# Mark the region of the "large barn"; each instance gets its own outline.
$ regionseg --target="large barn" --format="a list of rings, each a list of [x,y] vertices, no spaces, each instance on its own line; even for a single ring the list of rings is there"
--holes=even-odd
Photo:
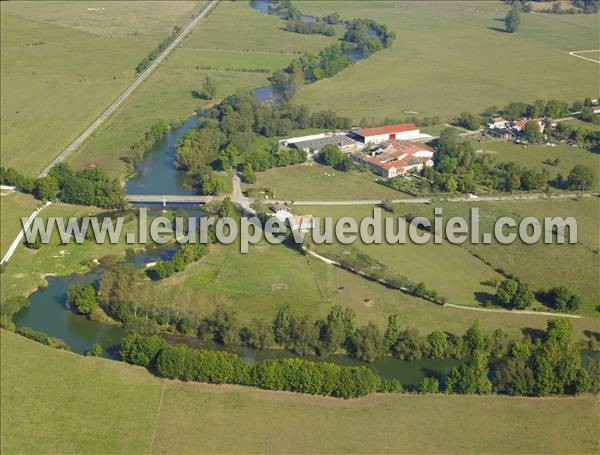
[[[353,130],[353,134],[357,136],[363,143],[368,143],[377,144],[391,139],[406,140],[412,140],[420,137],[420,132],[418,127],[411,123],[404,123],[370,128],[364,128]]]

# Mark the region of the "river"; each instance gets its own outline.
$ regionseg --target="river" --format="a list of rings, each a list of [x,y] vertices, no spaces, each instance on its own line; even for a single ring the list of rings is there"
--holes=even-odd
[[[118,349],[120,341],[125,334],[124,329],[117,325],[109,325],[92,321],[70,310],[66,305],[68,287],[75,283],[89,283],[99,280],[103,272],[100,267],[86,274],[47,278],[48,286],[38,290],[29,297],[29,305],[14,316],[14,322],[17,328],[25,326],[63,340],[75,353],[84,354],[95,342],[102,346],[106,358],[118,358]],[[138,175],[127,182],[125,191],[129,194],[162,194],[181,195],[194,194],[194,190],[184,185],[185,173],[177,170],[175,166],[176,144],[187,132],[197,126],[199,116],[193,116],[180,126],[169,131],[161,141],[157,142],[137,168]],[[428,376],[444,377],[452,366],[459,363],[455,360],[424,359],[413,361],[405,361],[390,357],[384,357],[371,364],[382,377],[398,379],[405,386],[416,386],[421,378]],[[207,349],[224,349],[237,353],[249,362],[295,356],[286,350],[271,350],[261,351],[245,347],[233,347],[202,343],[196,338],[165,335],[169,342],[182,342]],[[143,268],[147,263],[171,258],[175,247],[168,247],[147,252],[139,253],[124,260]],[[325,358],[311,358],[317,361],[324,360],[344,365],[356,365],[364,363],[346,356],[336,355]],[[256,89],[257,96],[264,102],[278,102],[277,95],[269,88]],[[251,6],[263,12],[268,12],[268,1],[253,1]],[[187,207],[191,215],[200,209]],[[600,357],[600,353],[593,353],[595,357]]]

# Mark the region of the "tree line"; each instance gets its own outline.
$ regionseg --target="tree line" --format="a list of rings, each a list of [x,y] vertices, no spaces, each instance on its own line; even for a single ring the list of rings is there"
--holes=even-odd
[[[163,51],[167,49],[169,45],[173,42],[181,30],[180,26],[175,26],[171,34],[160,42],[155,49],[149,52],[147,56],[136,66],[135,70],[138,74],[141,73],[150,66],[150,65]]]
[[[95,167],[90,167],[80,171],[74,171],[67,163],[60,163],[51,169],[47,176],[35,179],[21,174],[13,168],[0,167],[0,182],[4,185],[14,186],[19,191],[30,194],[43,201],[53,201],[57,200],[67,203],[101,207],[115,209],[123,208],[125,204],[123,191],[117,179],[111,180],[103,169]]]
[[[564,319],[548,320],[547,329],[536,336],[509,343],[499,328],[490,337],[486,336],[475,322],[461,338],[439,331],[433,332],[424,340],[412,331],[400,329],[397,315],[389,318],[388,328],[379,343],[381,349],[408,360],[419,358],[418,353],[426,352],[429,356],[441,358],[451,351],[464,361],[460,365],[451,369],[444,381],[444,388],[440,387],[444,378],[426,377],[420,383],[418,390],[422,393],[436,393],[442,391],[453,394],[486,394],[495,393],[532,396],[563,395],[576,395],[590,391],[597,392],[600,387],[600,366],[598,362],[590,360],[589,371],[582,367],[580,349],[571,339],[572,325]],[[374,370],[366,366],[348,367],[296,358],[263,361],[252,364],[245,362],[239,355],[220,351],[194,349],[182,344],[169,344],[159,336],[131,333],[121,341],[121,358],[130,363],[147,367],[158,376],[189,381],[239,384],[271,390],[285,390],[303,393],[325,395],[343,398],[354,398],[377,392],[402,392],[404,387],[397,380],[383,381]]]
[[[269,390],[282,390],[310,394],[332,396],[342,398],[357,398],[381,390],[382,381],[372,369],[364,366],[350,367],[323,362],[313,362],[302,359],[284,359],[263,361],[252,364],[246,363],[239,355],[225,352],[195,349],[183,344],[169,344],[158,336],[145,336],[137,334],[130,334],[123,339],[120,352],[122,359],[130,363],[147,367],[158,376],[173,379],[221,384],[225,383],[251,386]]]

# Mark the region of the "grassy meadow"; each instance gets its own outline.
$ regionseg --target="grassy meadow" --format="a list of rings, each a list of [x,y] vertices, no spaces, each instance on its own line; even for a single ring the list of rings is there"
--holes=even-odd
[[[314,162],[308,162],[307,164],[303,164],[281,168],[275,168],[262,172],[256,172],[256,183],[243,186],[247,188],[267,188],[274,192],[274,198],[281,200],[364,200],[376,200],[407,197],[406,195],[377,183],[378,176],[370,172],[362,172],[358,171],[344,172],[338,171],[329,166],[325,166]]]
[[[39,206],[40,202],[36,200],[33,196],[17,192],[8,192],[0,196],[0,256],[4,255],[15,238],[21,229],[21,217],[27,217]]]
[[[335,240],[332,244],[315,245],[313,250],[328,257],[340,259],[353,252],[362,252],[387,266],[390,272],[406,276],[413,281],[423,281],[430,288],[435,288],[442,296],[446,296],[451,303],[466,305],[479,305],[478,294],[486,292],[486,286],[480,285],[481,281],[500,277],[497,273],[467,252],[446,242],[439,245],[431,243],[420,245],[409,242],[403,245],[392,245],[385,243],[367,245],[358,240],[353,245],[343,245]],[[300,206],[293,211],[300,214],[307,213],[321,217],[329,216],[336,220],[347,216],[359,221],[364,218],[373,216],[373,207],[367,206]],[[405,214],[413,213],[413,205],[402,206],[401,212]],[[430,206],[425,206],[432,213],[434,209]],[[389,217],[384,211],[382,217]]]
[[[507,141],[492,140],[483,142],[473,142],[473,146],[475,150],[483,151],[494,156],[498,162],[513,161],[527,168],[539,171],[545,169],[553,179],[559,174],[566,178],[573,166],[580,164],[587,166],[593,169],[600,169],[600,155],[594,153],[582,148],[570,146],[564,143],[559,143],[554,147],[543,145],[537,145],[529,144],[526,148],[522,145]],[[544,163],[545,160],[553,160],[559,157],[560,163],[556,166],[549,165]],[[600,188],[600,183],[597,181],[594,187],[585,190],[598,191]]]
[[[98,1],[50,2],[2,2],[0,14],[2,64],[1,69],[2,165],[12,167],[29,176],[35,176],[90,124],[135,78],[134,68],[157,44],[170,34],[175,25],[182,25],[203,6],[204,2],[183,1],[173,2],[102,2]]]
[[[3,330],[1,334],[1,386],[2,390],[0,447],[3,454],[32,453],[248,453],[286,453],[292,448],[298,453],[332,452],[461,453],[591,453],[598,449],[596,430],[598,415],[597,400],[591,396],[572,398],[535,398],[428,395],[374,395],[356,400],[343,400],[281,392],[263,391],[240,387],[161,381],[142,368],[104,359],[83,357],[45,347]],[[569,431],[546,431],[551,427],[558,427]]]
[[[563,199],[557,200],[507,201],[472,203],[436,203],[436,207],[442,207],[444,221],[453,216],[460,216],[470,220],[470,209],[477,206],[480,211],[480,232],[493,232],[493,224],[498,217],[505,216],[513,217],[517,221],[530,215],[541,220],[545,217],[575,217],[578,227],[578,244],[550,244],[538,243],[530,245],[517,241],[509,245],[501,245],[495,241],[487,245],[482,243],[476,244],[465,243],[461,246],[449,246],[457,254],[476,254],[495,268],[499,268],[518,277],[527,283],[533,290],[544,289],[563,284],[581,295],[585,303],[581,310],[582,314],[598,317],[598,307],[600,303],[597,290],[600,267],[598,260],[598,253],[600,246],[597,221],[600,214],[600,203],[597,198],[585,198],[578,200]],[[395,216],[408,213],[433,218],[433,210],[430,206],[416,205],[409,206],[397,206]],[[481,292],[494,293],[493,288],[483,288]],[[480,268],[492,269],[480,261]]]
[[[48,243],[37,250],[30,249],[21,244],[17,249],[0,276],[1,297],[2,301],[16,295],[27,295],[44,283],[44,277],[49,274],[58,275],[68,275],[72,273],[84,273],[90,270],[94,265],[92,261],[108,255],[124,256],[126,248],[139,248],[139,245],[125,245],[125,236],[127,232],[133,232],[137,225],[133,222],[124,226],[120,244],[113,244],[107,242],[98,244],[92,240],[87,240],[80,244],[73,242],[63,245],[56,230]],[[101,213],[98,208],[55,203],[43,211],[40,216],[43,220],[49,217],[78,217]],[[5,197],[2,197],[2,230],[5,231],[5,219],[10,233],[14,230],[13,225],[18,221],[8,212],[9,206],[5,206],[4,201]],[[10,244],[16,235],[15,231],[6,244]]]
[[[316,109],[327,108],[355,119],[368,118],[374,123],[388,117],[399,118],[414,112],[428,116],[438,115],[447,120],[464,111],[479,112],[492,105],[501,106],[511,101],[531,101],[541,98],[554,98],[570,101],[598,95],[598,64],[568,55],[573,50],[598,49],[598,15],[521,14],[521,25],[516,34],[505,33],[503,20],[509,8],[501,2],[375,1],[303,1],[296,5],[307,14],[322,15],[335,11],[345,18],[369,18],[387,25],[398,35],[392,46],[329,79],[304,87],[294,100]]]
[[[284,22],[277,17],[261,14],[248,6],[247,2],[221,2],[206,20],[196,28],[186,40],[124,104],[72,158],[72,162],[79,167],[94,164],[104,167],[115,177],[126,173],[125,164],[119,159],[128,153],[130,145],[140,138],[153,124],[161,120],[171,123],[187,118],[195,111],[209,106],[239,89],[248,90],[269,85],[268,77],[273,70],[284,67],[302,51],[317,52],[336,39],[319,35],[300,35],[282,30]],[[210,75],[216,83],[217,93],[214,100],[200,99],[195,92],[201,91],[203,80]],[[257,69],[270,72],[248,72]]]

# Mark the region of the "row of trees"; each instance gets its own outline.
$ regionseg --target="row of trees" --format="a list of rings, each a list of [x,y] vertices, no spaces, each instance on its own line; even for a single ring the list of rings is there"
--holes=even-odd
[[[175,26],[173,32],[166,38],[157,45],[157,47],[153,50],[137,65],[135,69],[137,73],[141,73],[150,66],[150,65],[175,39],[180,31],[181,30],[179,26]]]
[[[552,395],[572,395],[598,390],[600,384],[599,365],[595,362],[590,363],[591,374],[581,366],[581,355],[579,347],[571,341],[572,325],[566,318],[548,321],[547,330],[533,339],[529,337],[508,344],[499,328],[491,337],[485,336],[476,323],[460,338],[456,338],[454,349],[460,345],[464,362],[450,371],[445,380],[445,392],[460,394],[489,394],[493,392],[515,395],[541,396]],[[346,367],[324,362],[313,362],[301,359],[284,359],[263,361],[255,364],[246,363],[239,355],[224,352],[193,349],[185,345],[171,345],[159,336],[147,336],[131,333],[122,340],[121,357],[129,363],[145,366],[161,377],[191,381],[240,384],[272,390],[282,390],[347,398],[359,397],[378,391],[403,391],[399,381],[382,381],[374,371],[367,367]],[[380,348],[394,351],[398,345],[406,344],[407,335],[398,327],[396,318],[392,316]],[[427,337],[430,352],[441,357],[451,345],[445,332],[434,332]],[[419,386],[420,393],[435,393],[441,390],[438,378],[428,377],[422,380]],[[418,344],[419,339],[415,337],[412,344]],[[409,351],[418,351],[411,345]]]
[[[323,23],[317,22],[311,22],[300,20],[288,20],[286,26],[286,30],[292,32],[303,34],[321,34],[327,36],[335,36],[335,29],[331,26]]]
[[[101,168],[91,167],[81,171],[73,171],[66,163],[60,163],[51,170],[47,176],[35,179],[24,176],[12,168],[0,167],[0,182],[5,185],[15,186],[19,191],[31,194],[43,201],[53,201],[58,200],[67,203],[119,209],[124,207],[123,191],[117,179],[110,180],[106,172]]]
[[[313,362],[301,359],[286,359],[262,361],[255,364],[246,363],[239,355],[224,352],[193,349],[183,344],[169,345],[162,338],[155,336],[146,337],[138,334],[131,334],[122,339],[121,356],[127,362],[147,367],[160,377],[190,381],[199,381],[220,384],[225,383],[246,385],[271,390],[284,390],[303,393],[332,396],[342,398],[355,398],[379,391],[383,382],[371,368],[361,366],[349,367],[322,362]]]
[[[134,168],[145,156],[157,142],[163,138],[170,129],[169,125],[162,121],[159,121],[150,127],[150,129],[144,133],[143,137],[136,141],[130,148],[130,153],[123,160],[128,163]]]

